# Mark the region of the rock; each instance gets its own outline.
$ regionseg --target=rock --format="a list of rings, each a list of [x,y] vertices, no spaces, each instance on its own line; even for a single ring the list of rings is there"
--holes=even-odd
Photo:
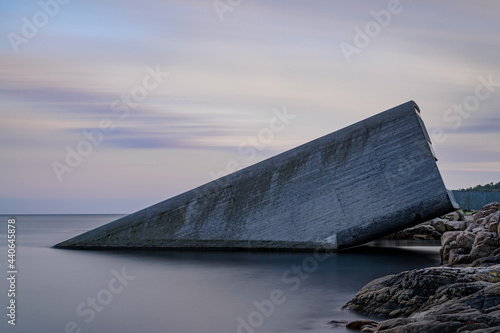
[[[425,240],[440,239],[442,234],[436,230],[432,225],[428,224],[420,224],[410,228],[408,228],[385,237],[387,239],[399,239],[397,240],[406,239],[404,240],[411,239],[421,239]]]
[[[378,331],[381,332],[389,332],[389,330],[407,325],[407,324],[415,322],[415,320],[414,319],[406,318],[395,318],[397,319],[392,319],[386,320],[378,324]]]
[[[360,331],[366,328],[370,328],[376,329],[379,323],[375,321],[371,320],[354,320],[356,321],[352,321],[347,324],[346,327],[347,328],[355,330],[360,330]]]
[[[465,249],[454,247],[456,248],[453,248],[449,251],[448,260],[442,263],[446,263],[450,265],[454,265],[465,264],[471,262],[470,255],[468,254],[467,253]],[[453,243],[456,245],[456,242]]]
[[[445,227],[446,231],[462,231],[466,229],[466,225],[464,221],[448,221],[445,223]]]
[[[430,225],[435,228],[436,231],[441,233],[442,234],[446,232],[446,227],[445,225],[448,220],[439,218],[436,218],[430,221]]]
[[[387,276],[373,281],[368,284],[349,302],[343,307],[372,316],[393,318],[402,316],[407,317],[417,311],[458,297],[462,297],[483,288],[485,284],[477,284],[478,280],[483,281],[478,273],[484,274],[490,270],[499,269],[500,267],[494,266],[487,268],[470,268],[466,269],[439,267],[415,270]],[[469,286],[465,286],[464,283],[473,283]]]
[[[500,244],[500,236],[498,233],[488,232],[479,232],[476,236],[471,250],[470,251],[470,256],[472,260],[484,257],[490,256],[493,252],[499,248]]]
[[[480,258],[473,261],[470,265],[472,267],[486,267],[488,266],[500,264],[500,256],[491,255],[493,256],[482,258]]]
[[[464,216],[463,220],[467,223],[469,223],[473,221],[474,219],[475,218],[471,215],[467,215],[465,216]]]
[[[463,221],[459,222],[455,221],[449,221],[445,223],[445,227],[449,229],[456,228],[465,229],[460,233],[451,233],[445,232],[441,238],[441,259],[443,264],[454,265],[463,265],[475,263],[475,265],[483,265],[488,262],[495,263],[500,262],[500,259],[496,259],[492,258],[492,253],[500,247],[500,236],[499,232],[500,226],[500,204],[495,202],[487,205],[481,210],[477,212],[473,215],[473,220],[468,226],[464,226],[469,222]],[[483,260],[480,258],[489,258]]]
[[[466,323],[466,325],[462,327],[457,330],[457,333],[462,333],[475,331],[479,329],[488,328],[488,325],[483,323],[479,323],[471,322],[470,323]]]
[[[450,261],[450,252],[454,258],[457,255],[459,255],[456,250],[458,246],[456,241],[461,232],[455,231],[449,231],[444,234],[441,238],[441,249],[440,251],[442,263],[446,263],[447,264],[453,262],[453,260]]]
[[[464,231],[457,234],[456,241],[457,247],[462,248],[468,251],[472,249],[475,240],[475,236],[474,234],[470,232]]]
[[[456,239],[460,233],[461,232],[455,231],[451,231],[443,234],[443,235],[441,238],[441,246],[443,247],[450,244],[451,242],[456,241]]]
[[[459,221],[461,217],[461,214],[457,213],[459,212],[457,211],[450,213],[444,216],[443,218],[449,221]]]
[[[439,218],[424,222],[414,227],[408,228],[385,237],[385,239],[410,240],[428,240],[439,239],[441,235],[448,231],[462,231],[466,229],[473,220],[473,216],[466,216],[462,210],[459,210]]]
[[[403,333],[416,332],[435,333],[454,333],[460,328],[464,326],[464,324],[459,322],[442,322],[431,320],[423,320],[411,322],[403,326],[396,327],[386,330],[379,330],[376,332],[393,333]]]
[[[443,231],[441,239],[441,257],[444,264],[457,267],[438,267],[409,271],[383,277],[368,283],[344,308],[387,319],[376,325],[365,326],[366,331],[391,333],[414,332],[450,332],[470,332],[481,333],[500,332],[500,203],[495,202],[487,205],[470,217],[456,212],[445,216],[445,220],[435,219],[414,230],[429,230],[430,226],[437,232]],[[420,234],[414,232],[412,238]]]
[[[493,328],[481,329],[473,331],[475,333],[496,333],[500,332],[500,327],[491,327]]]
[[[350,322],[342,320],[338,321],[339,320],[330,320],[332,321],[328,322],[328,325],[333,328],[345,327],[345,326]]]
[[[376,332],[454,332],[465,327],[469,330],[476,328],[482,329],[500,326],[500,284],[497,279],[500,275],[500,265],[487,267],[473,268],[469,267],[461,268],[438,267],[410,271],[384,277],[371,282],[362,289],[350,302],[346,304],[345,308],[368,314],[392,319],[383,321],[378,324]],[[465,328],[460,332],[466,332]]]
[[[489,224],[488,228],[488,232],[494,232],[498,233],[498,229],[499,223],[497,220],[496,222],[492,223]]]

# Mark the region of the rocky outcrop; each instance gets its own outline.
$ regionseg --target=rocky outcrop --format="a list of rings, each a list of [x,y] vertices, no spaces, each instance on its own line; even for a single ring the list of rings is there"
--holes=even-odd
[[[357,320],[347,323],[346,328],[353,330],[358,330],[366,332],[373,332],[377,329],[378,323],[378,322],[371,320],[366,320],[360,319],[362,320]]]
[[[424,311],[418,312],[408,317],[389,319],[378,324],[373,332],[397,333],[404,332],[427,332],[436,333],[447,332],[451,333],[470,332],[500,332],[500,284],[496,283],[484,283],[484,287],[478,291],[466,296],[459,296],[448,301],[434,306]],[[441,295],[447,288],[443,288]],[[452,291],[457,289],[450,287]],[[460,292],[462,288],[457,288]]]
[[[500,203],[496,202],[487,205],[473,216],[473,220],[464,231],[449,231],[444,233],[441,239],[441,246],[442,244],[441,255],[442,263],[450,265],[461,265],[482,266],[500,263]]]
[[[375,325],[359,326],[363,331],[395,333],[404,332],[475,332],[479,333],[500,332],[500,241],[499,230],[500,204],[495,202],[487,205],[475,214],[470,221],[461,221],[469,224],[461,231],[444,231],[441,241],[443,245],[441,251],[445,266],[409,271],[383,277],[373,281],[366,285],[344,308],[359,312],[385,320]]]
[[[403,272],[395,275],[389,275],[373,281],[366,285],[350,302],[346,304],[345,308],[380,318],[387,318],[408,317],[417,313],[445,303],[454,300],[460,299],[478,292],[498,282],[498,277],[500,273],[500,265],[486,267],[466,268],[436,267]]]
[[[416,226],[409,228],[403,230],[387,236],[383,239],[410,240],[439,240],[444,233],[451,231],[462,231],[466,229],[473,220],[472,212],[465,214],[461,209],[446,215],[420,224]]]
[[[444,267],[430,268],[410,271],[384,277],[373,281],[364,287],[350,302],[346,304],[345,308],[380,318],[390,318],[375,325],[371,323],[365,327],[363,331],[376,332],[464,332],[496,328],[491,332],[500,332],[500,284],[498,280],[500,273],[500,264],[491,267],[458,268]]]

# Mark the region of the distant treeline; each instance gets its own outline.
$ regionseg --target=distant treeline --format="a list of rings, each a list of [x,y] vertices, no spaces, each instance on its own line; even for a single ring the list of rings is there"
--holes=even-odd
[[[500,182],[499,182],[495,184],[492,181],[491,183],[484,185],[477,185],[477,186],[464,189],[459,189],[459,191],[481,191],[496,192],[500,192]]]

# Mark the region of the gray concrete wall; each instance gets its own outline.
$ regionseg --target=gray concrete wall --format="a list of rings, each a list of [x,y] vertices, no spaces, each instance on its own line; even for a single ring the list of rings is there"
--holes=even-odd
[[[471,210],[480,210],[484,206],[489,203],[494,202],[500,202],[500,192],[473,191],[453,191],[454,196],[456,200],[462,209]]]
[[[108,247],[213,248],[322,249],[334,250],[360,244],[450,212],[454,209],[437,167],[428,136],[416,105],[411,101],[239,171],[122,218],[116,221],[59,244],[60,247]]]

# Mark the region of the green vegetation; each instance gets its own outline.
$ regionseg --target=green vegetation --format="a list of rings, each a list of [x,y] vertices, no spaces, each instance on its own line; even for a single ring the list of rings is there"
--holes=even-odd
[[[500,182],[499,182],[495,184],[492,181],[491,183],[484,185],[478,185],[474,187],[470,187],[465,189],[459,189],[459,191],[481,191],[496,192],[500,192]]]

